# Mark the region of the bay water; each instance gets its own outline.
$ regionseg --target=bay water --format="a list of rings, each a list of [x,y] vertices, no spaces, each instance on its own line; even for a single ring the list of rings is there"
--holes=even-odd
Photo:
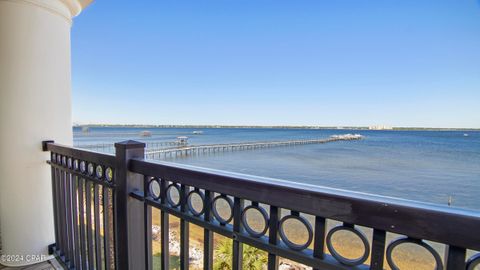
[[[80,128],[74,128],[74,144],[79,145],[112,143],[130,139],[146,142],[174,141],[180,136],[187,136],[190,145],[267,141],[278,141],[327,138],[332,135],[338,134],[355,133],[363,135],[364,139],[356,141],[340,141],[323,144],[314,144],[216,153],[178,157],[169,161],[203,167],[286,180],[354,191],[374,194],[445,205],[450,201],[452,207],[480,210],[480,131],[429,131],[369,130],[273,128],[159,128],[91,127],[88,132],[82,132]],[[150,137],[141,137],[140,133],[147,130],[152,133]],[[202,134],[194,135],[192,131],[202,131]]]

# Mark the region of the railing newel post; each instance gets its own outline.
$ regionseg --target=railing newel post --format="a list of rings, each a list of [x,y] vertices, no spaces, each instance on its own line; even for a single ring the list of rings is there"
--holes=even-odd
[[[115,175],[115,182],[116,186],[115,193],[115,205],[114,209],[115,213],[115,229],[116,261],[116,269],[120,270],[129,269],[141,270],[145,268],[145,263],[143,260],[145,257],[145,249],[144,229],[143,222],[138,222],[144,220],[144,208],[143,203],[131,198],[130,193],[136,190],[143,190],[143,176],[129,171],[128,165],[131,159],[138,158],[143,159],[145,154],[145,144],[140,142],[132,141],[123,141],[125,142],[115,143],[116,168]]]

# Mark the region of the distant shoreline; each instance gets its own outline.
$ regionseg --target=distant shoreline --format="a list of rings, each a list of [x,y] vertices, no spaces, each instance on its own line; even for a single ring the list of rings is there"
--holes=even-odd
[[[205,128],[234,128],[249,129],[247,128],[256,129],[262,128],[265,129],[316,129],[320,130],[324,129],[347,130],[361,130],[384,131],[480,131],[480,128],[441,128],[419,127],[392,127],[392,129],[369,129],[369,127],[349,126],[334,127],[332,126],[279,126],[275,125],[271,126],[253,125],[145,125],[137,124],[133,125],[115,124],[83,124],[81,125],[75,125],[72,127],[104,127],[127,128],[194,128],[198,129]]]

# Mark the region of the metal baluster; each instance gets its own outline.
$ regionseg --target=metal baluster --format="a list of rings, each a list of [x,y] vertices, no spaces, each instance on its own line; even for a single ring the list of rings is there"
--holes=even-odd
[[[66,224],[65,213],[65,193],[64,182],[63,171],[60,169],[58,169],[59,185],[59,191],[60,199],[59,204],[60,220],[61,242],[61,248],[60,255],[65,262],[66,256],[67,243],[66,236],[67,238],[66,231],[66,227],[65,229]]]
[[[86,238],[85,217],[85,179],[81,178],[79,182],[79,203],[80,225],[80,244],[81,254],[82,270],[86,270],[87,268],[87,247],[85,242]]]
[[[212,270],[213,268],[213,232],[207,229],[204,229],[204,270]],[[205,193],[204,208],[205,208],[204,217],[205,222],[211,222],[213,218],[211,210],[212,193],[210,191],[206,190],[205,189]]]
[[[151,270],[152,268],[153,261],[152,256],[152,211],[151,206],[147,205],[149,204],[144,203],[144,223],[145,229],[144,227],[145,237],[145,269],[147,270]],[[144,196],[146,197],[150,197],[149,194],[149,190],[148,186],[150,178],[146,176],[144,176]]]
[[[445,251],[445,269],[448,270],[462,270],[466,269],[466,250],[467,249],[454,246],[448,245]]]
[[[68,259],[70,267],[74,268],[75,267],[74,262],[74,247],[73,222],[72,210],[71,187],[71,174],[65,171],[65,183],[66,205],[66,223],[68,243]]]
[[[63,226],[61,206],[62,202],[61,180],[60,173],[59,169],[55,168],[55,175],[56,197],[56,203],[57,225],[57,229],[59,238],[57,244],[58,244],[57,249],[59,256],[62,256],[63,248],[63,238],[64,240],[63,231]]]
[[[92,189],[92,185],[90,181],[86,181],[85,189],[86,197],[86,217],[87,221],[86,223],[87,241],[88,263],[88,267],[90,270],[94,269],[94,246],[92,232],[92,215],[91,211],[92,205],[92,198],[91,193]]]
[[[98,270],[102,268],[102,259],[101,252],[102,248],[101,245],[100,224],[100,195],[99,197],[100,191],[100,187],[97,183],[94,186],[94,225],[95,245],[95,249],[96,269],[99,269]]]
[[[235,233],[240,234],[242,231],[241,218],[241,214],[244,207],[244,200],[239,198],[234,197],[233,217],[234,215],[233,222],[233,229]],[[243,265],[243,244],[236,239],[236,237],[234,237],[233,242],[233,256],[232,269],[235,270],[241,270]]]
[[[270,217],[268,223],[269,221],[268,227],[269,225],[269,244],[276,245],[278,244],[278,223],[280,214],[280,210],[278,207],[274,206],[270,206]],[[278,268],[279,262],[278,257],[274,254],[269,252],[268,257],[268,270],[277,270]]]
[[[104,225],[103,223],[104,229],[104,247],[105,265],[105,269],[108,270],[112,268],[111,252],[110,251],[112,247],[113,243],[110,242],[111,239],[110,239],[113,235],[113,231],[111,231],[112,227],[110,227],[110,221],[111,223],[110,216],[111,211],[110,206],[112,206],[109,193],[110,188],[104,187],[103,190],[103,211]]]
[[[313,257],[320,259],[324,259],[324,241],[326,233],[326,219],[322,217],[317,216],[315,217],[314,240]],[[314,270],[318,270],[320,269],[316,269]]]
[[[373,232],[372,250],[370,268],[372,270],[381,270],[383,269],[384,259],[385,245],[386,239],[386,233],[384,230],[374,229]]]
[[[56,249],[60,248],[58,247],[60,239],[59,232],[58,210],[58,192],[57,188],[56,169],[52,166],[51,167],[52,190],[52,197],[54,216],[54,224],[55,242],[56,245],[55,248]]]
[[[161,224],[161,270],[168,270],[169,268],[169,216],[166,212],[162,211],[161,212],[160,222]],[[163,205],[167,205],[166,195],[167,183],[165,180],[161,179],[161,204]]]
[[[78,176],[76,176],[72,175],[72,192],[73,198],[72,198],[73,220],[73,227],[75,242],[74,248],[75,260],[75,265],[76,269],[81,269],[80,246],[79,226],[78,217],[78,180],[79,182]]]
[[[180,219],[180,270],[188,270],[189,266],[189,223],[183,219]],[[181,185],[180,192],[181,211],[184,213],[188,212],[187,199],[188,191],[189,193],[189,189],[186,185]]]

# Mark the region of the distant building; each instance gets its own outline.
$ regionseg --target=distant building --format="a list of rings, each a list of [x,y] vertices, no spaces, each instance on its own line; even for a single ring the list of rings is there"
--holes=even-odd
[[[382,125],[375,125],[373,126],[369,126],[369,128],[367,129],[372,130],[392,130],[393,128],[392,126]]]
[[[188,144],[188,137],[186,136],[180,136],[178,137],[177,138],[177,144],[184,145]]]

